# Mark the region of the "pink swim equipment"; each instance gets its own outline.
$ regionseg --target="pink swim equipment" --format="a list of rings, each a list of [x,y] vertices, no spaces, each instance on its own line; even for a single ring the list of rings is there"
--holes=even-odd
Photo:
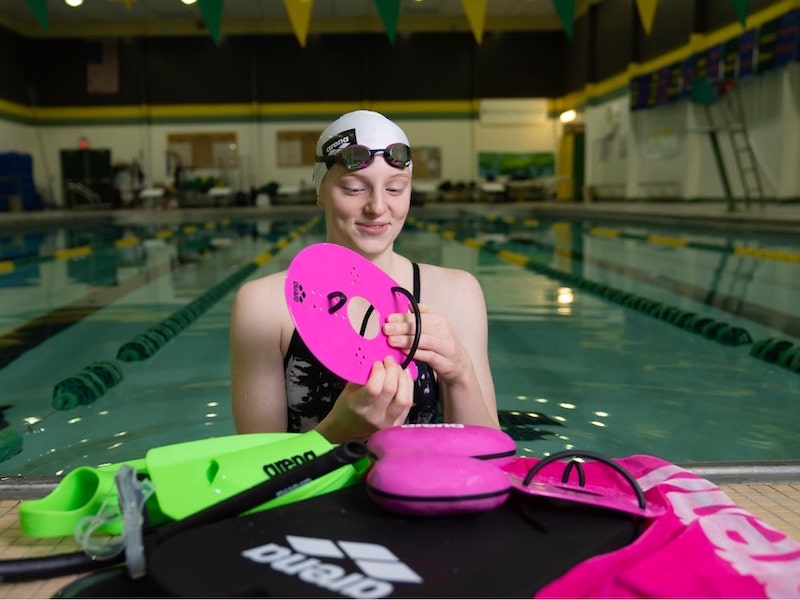
[[[390,313],[407,313],[410,306],[416,306],[412,296],[383,271],[359,254],[340,245],[328,243],[318,243],[301,250],[292,261],[287,272],[285,284],[285,297],[290,314],[300,336],[314,355],[332,372],[348,381],[365,385],[374,363],[390,355],[406,367],[413,378],[417,377],[417,367],[406,354],[389,346],[385,335],[380,331],[372,338],[365,337],[353,324],[348,310],[352,298],[365,299],[373,308],[362,316],[368,316],[373,309],[381,326]],[[419,314],[415,307],[416,312],[419,333]]]

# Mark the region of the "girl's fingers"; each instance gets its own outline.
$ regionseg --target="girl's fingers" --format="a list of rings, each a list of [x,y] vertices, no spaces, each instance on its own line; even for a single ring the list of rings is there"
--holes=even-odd
[[[398,385],[397,390],[390,404],[387,408],[386,416],[393,425],[399,425],[405,422],[407,415],[413,404],[413,381],[407,371],[403,370],[398,370]]]
[[[398,387],[398,376],[399,366],[392,356],[387,356],[384,360],[383,367],[384,365],[385,374],[382,387],[383,394],[390,396],[394,396]]]

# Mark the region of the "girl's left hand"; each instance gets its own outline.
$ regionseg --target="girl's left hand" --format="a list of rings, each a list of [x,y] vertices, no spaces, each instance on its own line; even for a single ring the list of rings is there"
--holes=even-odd
[[[464,346],[459,342],[446,318],[439,314],[431,313],[426,305],[419,303],[418,307],[421,315],[422,331],[414,359],[428,363],[436,372],[439,378],[448,383],[454,383],[461,379],[468,377],[472,369],[470,358]],[[410,352],[415,334],[415,318],[413,312],[407,313],[394,313],[389,315],[382,329],[390,346],[406,353]]]

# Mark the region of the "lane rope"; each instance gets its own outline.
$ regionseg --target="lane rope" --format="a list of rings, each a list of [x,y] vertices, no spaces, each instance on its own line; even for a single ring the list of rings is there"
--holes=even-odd
[[[750,355],[800,374],[800,348],[791,341],[773,337],[756,343],[746,329],[668,304],[625,291],[538,263],[528,256],[504,249],[496,240],[484,241],[442,227],[434,223],[428,223],[409,217],[408,224],[415,228],[438,234],[446,239],[460,242],[471,247],[493,254],[505,262],[530,270],[638,312],[653,317],[726,346],[741,346],[752,344]]]

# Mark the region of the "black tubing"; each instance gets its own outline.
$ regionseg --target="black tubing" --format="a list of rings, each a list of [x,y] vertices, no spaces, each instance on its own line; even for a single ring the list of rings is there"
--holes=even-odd
[[[582,465],[578,460],[572,459],[567,464],[562,475],[562,483],[567,484],[572,470],[574,467],[578,475],[578,484],[581,488],[585,486],[585,474]]]
[[[120,563],[120,557],[105,559],[94,559],[83,551],[52,556],[9,560],[0,561],[0,582],[10,582],[43,579],[85,572]]]
[[[411,363],[418,347],[421,335],[422,324],[421,321],[421,316],[418,305],[413,295],[407,290],[399,286],[395,286],[390,289],[396,293],[400,293],[406,296],[412,307],[415,318],[415,332],[411,347],[401,366],[404,369]]]
[[[641,509],[646,509],[646,502],[643,491],[633,476],[625,469],[614,461],[600,454],[590,451],[568,450],[552,454],[548,457],[541,460],[532,468],[528,472],[523,480],[523,486],[529,485],[535,475],[541,471],[543,467],[556,461],[566,458],[590,458],[598,461],[612,468],[625,478],[630,485],[636,495],[638,504]],[[567,470],[563,483],[566,482],[566,478],[569,474]],[[567,466],[568,467],[575,461],[570,461]]]
[[[416,352],[421,334],[421,317],[417,303],[412,294],[400,286],[395,286],[390,289],[395,293],[401,293],[409,299],[415,316],[415,334],[411,349],[400,366],[405,369],[410,363],[413,357]],[[346,300],[346,296],[341,292],[331,292],[328,296],[329,300],[337,299],[336,303],[327,310],[331,314],[342,308]],[[365,337],[369,319],[374,311],[374,306],[370,304],[363,318],[359,331],[360,337]]]
[[[240,514],[277,497],[300,485],[325,475],[341,467],[355,462],[368,456],[369,452],[366,445],[360,442],[346,442],[311,460],[273,477],[218,503],[194,513],[183,519],[169,523],[154,531],[154,538],[159,542],[182,532]]]

